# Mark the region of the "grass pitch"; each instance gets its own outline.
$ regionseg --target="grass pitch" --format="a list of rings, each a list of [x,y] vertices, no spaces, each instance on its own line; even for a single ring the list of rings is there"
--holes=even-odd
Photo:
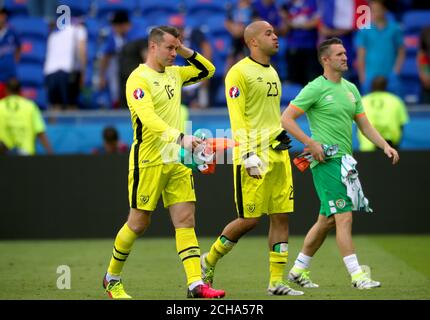
[[[354,236],[360,264],[370,265],[372,269],[372,278],[382,282],[382,288],[364,291],[351,288],[349,277],[339,253],[333,236],[328,238],[312,262],[312,279],[321,286],[317,289],[304,289],[306,295],[297,297],[275,297],[265,295],[268,279],[268,256],[267,241],[265,237],[244,237],[229,255],[222,259],[216,269],[214,287],[227,290],[227,299],[243,300],[285,299],[304,300],[339,300],[356,300],[360,299],[373,300],[430,300],[430,235],[378,236]],[[102,278],[110,258],[113,240],[0,241],[0,273],[2,280],[1,300],[10,299],[47,299],[51,300],[64,299],[91,300],[108,299],[101,286]],[[143,238],[137,241],[123,271],[123,280],[128,293],[136,299],[161,300],[185,299],[186,293],[185,277],[182,266],[176,252],[174,238]],[[57,279],[62,275],[56,273],[59,265],[68,265],[71,271],[71,289],[57,289]],[[290,237],[288,271],[302,246],[303,237]],[[200,245],[203,253],[208,250],[214,238],[200,238]]]

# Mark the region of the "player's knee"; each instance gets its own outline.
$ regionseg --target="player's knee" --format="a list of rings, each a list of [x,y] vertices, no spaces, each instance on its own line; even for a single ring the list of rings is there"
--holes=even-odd
[[[142,235],[146,230],[148,227],[150,223],[151,222],[142,223],[143,222],[139,223],[127,223],[131,231],[138,235]]]

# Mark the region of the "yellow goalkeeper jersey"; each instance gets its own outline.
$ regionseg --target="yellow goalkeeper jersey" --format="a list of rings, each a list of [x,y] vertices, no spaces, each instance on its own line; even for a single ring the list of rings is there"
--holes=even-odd
[[[214,65],[201,55],[195,52],[187,61],[191,64],[187,66],[176,66],[166,67],[164,72],[158,72],[141,63],[130,75],[126,84],[126,93],[127,101],[131,114],[131,118],[134,134],[129,160],[129,169],[140,168],[178,161],[179,146],[177,142],[180,135],[181,121],[181,87],[189,85],[211,77],[214,73],[215,69]]]
[[[270,65],[264,65],[255,61],[250,57],[246,57],[234,65],[229,71],[225,80],[225,91],[231,126],[233,139],[239,142],[239,146],[234,149],[233,158],[234,164],[241,164],[243,157],[252,152],[256,153],[264,163],[285,161],[285,151],[275,151],[270,146],[282,130],[280,119],[281,115],[280,113],[281,83],[278,75],[275,69]]]

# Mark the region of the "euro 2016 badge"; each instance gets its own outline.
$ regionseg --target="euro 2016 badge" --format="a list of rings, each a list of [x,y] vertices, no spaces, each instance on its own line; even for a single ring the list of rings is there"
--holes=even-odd
[[[239,88],[237,87],[231,87],[229,91],[229,93],[230,97],[234,99],[235,98],[239,97],[240,93]]]
[[[134,98],[138,100],[142,99],[144,96],[144,91],[142,89],[138,88],[133,92],[133,94]]]

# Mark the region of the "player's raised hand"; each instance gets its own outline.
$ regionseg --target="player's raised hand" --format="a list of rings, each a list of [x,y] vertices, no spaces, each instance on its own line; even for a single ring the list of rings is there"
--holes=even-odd
[[[399,156],[397,150],[396,150],[387,144],[384,148],[384,152],[388,157],[392,159],[392,163],[393,165],[397,163],[399,160]]]
[[[319,162],[324,162],[325,156],[324,151],[322,147],[321,143],[311,140],[312,141],[308,143],[308,148],[313,158]]]
[[[194,53],[194,50],[191,49],[187,47],[178,39],[178,47],[176,50],[177,54],[178,54],[182,57],[186,59],[191,57]]]

